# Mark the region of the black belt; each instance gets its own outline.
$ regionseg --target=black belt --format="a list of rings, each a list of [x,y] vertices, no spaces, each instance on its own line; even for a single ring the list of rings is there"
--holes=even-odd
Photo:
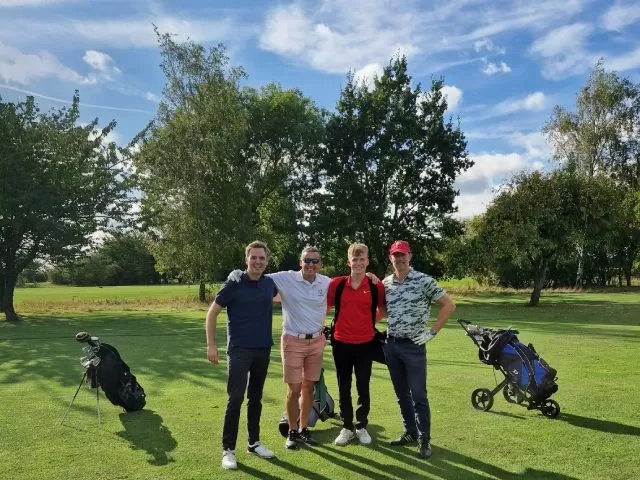
[[[398,343],[413,343],[413,339],[406,337],[398,337],[390,335],[387,335],[387,342]]]

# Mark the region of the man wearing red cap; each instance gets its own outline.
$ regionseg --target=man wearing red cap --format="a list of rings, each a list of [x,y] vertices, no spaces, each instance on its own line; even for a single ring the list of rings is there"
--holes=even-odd
[[[418,454],[424,458],[429,458],[432,454],[430,442],[430,412],[426,384],[426,343],[430,341],[446,323],[455,309],[455,304],[442,288],[438,286],[433,278],[423,273],[413,270],[410,265],[412,255],[409,244],[405,241],[398,240],[391,245],[389,253],[394,272],[383,280],[386,298],[388,319],[387,342],[384,348],[386,361],[397,398],[403,420],[404,432],[398,439],[391,441],[391,446],[397,446],[418,443]],[[427,330],[431,305],[435,301],[440,307],[436,322]]]

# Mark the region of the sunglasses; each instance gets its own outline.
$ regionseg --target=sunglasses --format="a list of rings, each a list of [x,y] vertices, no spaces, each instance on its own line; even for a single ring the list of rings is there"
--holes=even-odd
[[[306,264],[313,264],[315,265],[320,263],[321,261],[320,259],[316,258],[306,258],[302,261]]]

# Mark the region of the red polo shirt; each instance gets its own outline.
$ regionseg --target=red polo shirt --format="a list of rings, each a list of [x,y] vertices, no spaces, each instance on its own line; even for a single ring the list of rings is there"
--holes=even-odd
[[[339,317],[336,321],[334,333],[335,339],[341,342],[353,344],[359,344],[371,341],[374,335],[371,313],[371,306],[372,298],[368,278],[364,277],[355,291],[351,286],[351,276],[334,278],[330,281],[327,297],[327,302],[329,309],[335,305],[335,293],[338,285],[344,278],[348,278],[341,295]],[[378,290],[378,307],[384,307],[384,284],[380,282],[375,286]]]

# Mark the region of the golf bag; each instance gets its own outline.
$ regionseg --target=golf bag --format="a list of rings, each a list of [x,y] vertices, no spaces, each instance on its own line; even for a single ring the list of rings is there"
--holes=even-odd
[[[308,427],[314,427],[319,419],[324,422],[329,418],[335,416],[335,409],[334,400],[328,392],[324,379],[324,369],[322,369],[319,381],[316,384],[314,388],[314,394],[312,408],[309,414],[308,421]],[[287,436],[289,429],[289,425],[287,413],[285,412],[279,422],[278,428],[283,437]]]
[[[146,403],[146,396],[144,390],[131,372],[129,367],[122,359],[116,348],[106,343],[100,343],[98,337],[92,336],[86,332],[79,332],[76,336],[76,340],[88,343],[82,350],[87,354],[81,362],[86,372],[87,383],[93,388],[101,388],[111,403],[122,407],[129,412],[142,409]]]
[[[548,365],[537,353],[532,344],[525,345],[519,341],[516,330],[488,328],[473,324],[460,318],[459,323],[478,348],[478,357],[481,362],[492,366],[504,375],[504,380],[497,385],[493,390],[486,388],[477,388],[472,394],[472,405],[478,410],[487,411],[492,408],[494,396],[502,390],[505,400],[510,403],[523,404],[529,409],[539,409],[545,417],[556,418],[560,412],[560,407],[558,403],[550,398],[558,390],[557,379],[557,371]]]

